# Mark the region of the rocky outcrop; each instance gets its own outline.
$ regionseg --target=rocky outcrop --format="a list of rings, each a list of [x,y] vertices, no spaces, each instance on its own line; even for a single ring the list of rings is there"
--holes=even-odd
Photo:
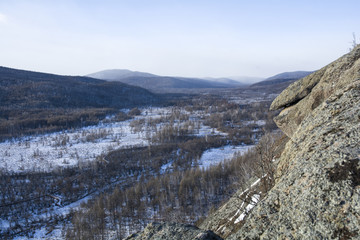
[[[240,229],[244,222],[246,217],[249,212],[260,198],[258,186],[260,182],[257,180],[252,183],[246,190],[241,189],[236,193],[223,205],[217,210],[211,214],[198,225],[200,229],[209,229],[213,231],[220,236],[225,238],[239,229]]]
[[[315,73],[293,84],[275,99],[272,105],[272,109],[285,107],[276,120],[279,125],[291,138],[280,158],[276,174],[276,184],[268,193],[266,197],[255,207],[240,230],[234,234],[228,239],[360,239],[360,233],[360,89],[360,48],[358,47],[350,53]]]
[[[222,239],[211,231],[205,231],[201,230],[196,227],[189,225],[180,224],[174,223],[151,223],[140,233],[129,236],[126,240],[157,240],[161,239],[182,240],[184,239],[189,240],[220,240]]]
[[[235,213],[242,208],[239,201],[231,201],[217,211],[218,218],[206,219],[201,227],[209,228],[223,235],[231,235],[225,239],[360,239],[360,109],[360,45],[351,52],[325,67],[291,85],[273,101],[271,109],[279,109],[284,108],[275,120],[279,127],[291,138],[287,143],[279,159],[275,177],[275,185],[266,195],[251,211],[239,226],[229,224],[232,220],[241,218]],[[175,235],[161,235],[162,229],[166,224],[143,231],[153,231],[164,239],[186,239],[187,227],[172,231]],[[157,239],[155,238],[133,238],[137,239]],[[226,228],[231,232],[225,232]]]
[[[347,239],[360,236],[360,171],[359,167],[360,155],[359,143],[360,139],[360,81],[355,81],[354,83],[334,94],[306,117],[288,143],[280,159],[277,183],[262,201],[256,206],[244,225],[231,239],[256,239],[260,238],[267,239]]]
[[[245,183],[238,184],[239,189],[229,200],[203,220],[197,222],[197,226],[201,229],[206,230],[212,230],[212,231],[225,239],[235,232],[237,232],[243,226],[252,210],[263,197],[266,196],[267,191],[272,185],[273,181],[272,171],[272,166],[267,165]],[[264,135],[258,144],[257,148],[263,150],[257,150],[257,153],[265,155],[270,159],[272,165],[275,166],[284,150],[285,146],[289,139],[279,131],[277,131],[270,134]],[[268,148],[265,154],[264,147]]]
[[[285,107],[285,109],[274,119],[281,130],[289,136],[291,137],[297,129],[300,123],[318,106],[326,99],[336,91],[346,86],[353,81],[360,78],[360,47],[357,47],[351,52],[330,64],[300,80],[292,84],[279,95],[273,102],[270,108],[272,110],[280,109]]]

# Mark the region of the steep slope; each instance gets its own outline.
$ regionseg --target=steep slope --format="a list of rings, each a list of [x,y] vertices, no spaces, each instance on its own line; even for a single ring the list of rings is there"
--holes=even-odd
[[[320,70],[288,87],[272,104],[272,109],[286,107],[277,118],[279,125],[291,139],[287,144],[283,153],[280,158],[276,175],[276,184],[262,201],[255,207],[242,228],[229,239],[334,239],[342,239],[359,238],[360,230],[360,171],[359,167],[360,153],[360,46],[350,53]]]
[[[235,232],[243,225],[244,221],[243,221],[246,216],[260,198],[259,191],[259,181],[257,180],[246,189],[241,189],[236,193],[224,204],[216,211],[208,216],[204,221],[199,224],[199,228],[205,230],[209,229],[213,231],[220,236],[226,237]]]
[[[3,107],[6,106],[10,108],[39,108],[60,107],[64,108],[69,107],[115,107],[119,108],[151,103],[157,100],[157,96],[144,89],[127,85],[122,83],[108,82],[91,78],[72,76],[64,76],[42,73],[0,67],[0,82],[1,102]]]
[[[118,112],[120,108],[127,108],[158,103],[161,101],[159,96],[139,87],[130,86],[119,82],[109,82],[92,78],[71,76],[62,76],[0,67],[0,141],[7,138],[16,137],[26,134],[54,131],[85,125],[94,124],[105,115]]]
[[[273,109],[283,109],[276,120],[280,127],[290,138],[277,162],[277,168],[275,174],[275,184],[255,206],[251,206],[250,213],[240,217],[237,210],[242,211],[244,207],[240,203],[245,201],[236,201],[236,196],[216,212],[203,222],[202,227],[224,235],[230,235],[225,239],[360,239],[360,81],[360,45],[353,50],[334,62],[314,73],[292,84],[275,99],[271,107]],[[234,217],[244,221],[238,225],[234,222]]]

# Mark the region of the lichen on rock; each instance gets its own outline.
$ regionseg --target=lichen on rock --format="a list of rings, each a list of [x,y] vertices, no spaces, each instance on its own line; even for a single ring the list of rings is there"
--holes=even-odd
[[[229,239],[347,239],[360,238],[360,168],[359,164],[360,158],[360,47],[357,47],[350,53],[310,76],[290,86],[274,101],[272,108],[286,107],[276,120],[279,125],[291,138],[280,158],[276,174],[276,183],[266,196],[254,209],[241,229],[232,235]],[[313,83],[317,82],[314,88],[298,87],[308,80]],[[311,79],[315,76],[321,77],[318,81]],[[291,99],[291,91],[295,95]],[[297,96],[303,97],[300,101]]]
[[[337,239],[348,236],[359,237],[360,231],[360,189],[358,185],[358,180],[360,152],[359,144],[360,138],[360,81],[356,81],[350,86],[340,91],[312,112],[303,121],[293,135],[291,141],[288,142],[280,160],[277,172],[277,182],[262,202],[257,205],[240,231],[233,235],[230,239],[256,239],[260,237],[266,239],[286,238],[291,239]],[[340,105],[342,110],[333,115],[333,111],[339,108]],[[274,206],[277,201],[280,206]]]

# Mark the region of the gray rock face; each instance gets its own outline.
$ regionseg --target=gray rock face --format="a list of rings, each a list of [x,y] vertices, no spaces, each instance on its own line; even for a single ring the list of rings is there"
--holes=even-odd
[[[162,239],[175,240],[220,240],[222,239],[211,231],[205,231],[201,230],[194,226],[174,223],[151,223],[140,233],[129,236],[126,240],[158,240]]]
[[[296,130],[291,131],[291,139],[287,144],[279,162],[277,173],[277,180],[275,186],[269,191],[267,195],[253,210],[243,226],[238,232],[232,235],[229,239],[360,239],[360,114],[360,104],[359,51],[359,47],[354,51],[315,74],[322,77],[316,86],[316,92],[323,91],[319,105],[313,108],[309,107],[305,114],[298,111],[307,109],[300,105],[311,106],[315,101],[315,86],[305,98],[293,105],[289,111],[297,111],[294,116],[301,115],[302,121],[296,124]],[[274,101],[275,105],[285,105],[293,100],[284,101],[280,99]],[[333,81],[337,80],[336,89],[332,90]],[[290,125],[299,120],[290,118],[289,123]],[[307,91],[295,91],[298,96]],[[290,85],[290,90],[296,87]],[[291,99],[298,99],[294,95]],[[286,128],[285,121],[282,126]]]
[[[284,107],[286,108],[274,119],[280,129],[290,137],[294,134],[299,125],[312,111],[337,90],[346,86],[355,80],[360,78],[360,45],[351,52],[330,64],[300,80],[292,84],[279,95],[273,102],[270,108],[272,110],[280,109]]]
[[[246,219],[248,212],[246,209],[250,209],[250,205],[254,205],[256,204],[250,200],[257,199],[261,196],[257,194],[259,191],[256,186],[250,187],[245,190],[240,190],[215,212],[207,217],[199,226],[200,229],[209,229],[213,231],[220,236],[224,238],[228,236],[232,233],[237,231],[243,224]]]

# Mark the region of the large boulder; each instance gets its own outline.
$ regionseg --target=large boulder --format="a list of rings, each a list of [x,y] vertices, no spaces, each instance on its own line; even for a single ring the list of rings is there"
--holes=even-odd
[[[274,119],[279,128],[290,137],[294,134],[302,120],[337,90],[342,88],[350,84],[356,79],[360,79],[360,45],[352,51],[339,59],[302,79],[292,84],[279,95],[273,102],[270,109],[273,110],[284,108],[278,116]]]

